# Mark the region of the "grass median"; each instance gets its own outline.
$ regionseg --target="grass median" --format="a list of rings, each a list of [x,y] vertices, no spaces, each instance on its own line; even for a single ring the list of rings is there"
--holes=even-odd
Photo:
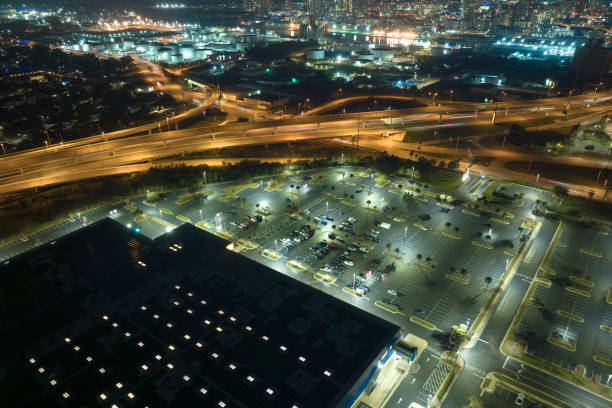
[[[383,303],[379,301],[375,301],[375,306],[394,314],[399,313],[399,310],[396,308],[387,304]]]
[[[410,319],[410,321],[421,326],[426,328],[430,330],[435,330],[437,326],[420,318],[415,316],[411,316]]]

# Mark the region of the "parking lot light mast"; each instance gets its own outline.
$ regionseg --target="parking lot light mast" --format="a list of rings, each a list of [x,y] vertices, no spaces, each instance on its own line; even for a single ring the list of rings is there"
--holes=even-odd
[[[205,185],[207,184],[206,171],[203,172],[204,183]]]

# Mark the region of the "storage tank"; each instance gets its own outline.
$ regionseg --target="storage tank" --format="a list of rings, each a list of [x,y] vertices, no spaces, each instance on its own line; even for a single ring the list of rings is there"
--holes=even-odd
[[[190,60],[194,58],[195,58],[195,48],[191,45],[182,45],[180,48],[180,53],[185,60]]]
[[[170,61],[170,57],[173,53],[172,49],[166,47],[162,47],[157,50],[157,55],[156,59],[164,61]]]
[[[196,49],[196,58],[200,60],[206,59],[211,53],[211,51],[206,49],[201,48],[197,48],[199,49]]]
[[[389,60],[393,59],[395,52],[395,50],[389,47],[378,47],[371,50],[374,57],[374,59]]]
[[[325,53],[323,49],[316,49],[314,50],[308,50],[307,53],[307,59],[314,60],[320,60],[324,59]]]

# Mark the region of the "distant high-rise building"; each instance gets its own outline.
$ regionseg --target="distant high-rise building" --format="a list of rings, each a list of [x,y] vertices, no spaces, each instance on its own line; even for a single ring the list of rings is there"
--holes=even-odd
[[[352,15],[355,17],[364,17],[367,15],[368,11],[369,1],[367,0],[352,0]]]
[[[590,1],[591,0],[576,0],[575,5],[575,12],[578,13],[582,13],[588,8]]]
[[[252,13],[261,16],[265,15],[271,8],[272,0],[243,0],[243,10],[248,13]]]
[[[602,47],[602,41],[592,40],[586,46],[577,48],[575,52],[572,64],[575,71],[574,87],[587,83],[595,84],[603,82],[609,82],[612,78],[612,49]]]
[[[332,2],[328,0],[308,0],[308,13],[313,17],[317,19],[330,16],[330,14]]]

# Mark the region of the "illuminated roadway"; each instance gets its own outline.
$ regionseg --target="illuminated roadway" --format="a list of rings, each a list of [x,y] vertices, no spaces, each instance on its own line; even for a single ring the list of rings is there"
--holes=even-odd
[[[7,155],[0,159],[0,193],[7,193],[37,187],[101,176],[144,170],[152,166],[151,161],[170,156],[210,149],[244,145],[281,143],[294,141],[339,138],[354,140],[358,132],[364,143],[373,136],[392,131],[392,125],[432,128],[490,124],[495,114],[497,123],[532,119],[548,115],[561,115],[561,110],[570,105],[569,116],[580,112],[580,117],[544,126],[550,128],[570,125],[597,118],[611,111],[608,103],[612,97],[612,92],[602,92],[595,95],[579,95],[563,98],[491,104],[481,103],[366,112],[320,116],[300,116],[288,119],[270,120],[237,123],[157,133],[134,135],[137,131],[143,133],[157,126],[156,124],[90,137],[67,143]],[[212,103],[218,96],[218,90],[213,89],[207,103]],[[175,116],[174,121],[181,120]]]

